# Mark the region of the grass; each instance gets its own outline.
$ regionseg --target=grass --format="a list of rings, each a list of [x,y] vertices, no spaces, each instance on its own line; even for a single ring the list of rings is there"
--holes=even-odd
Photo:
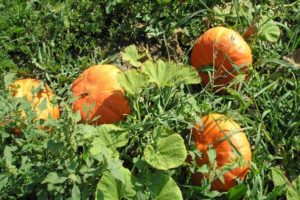
[[[167,125],[184,138],[188,153],[196,153],[188,131],[200,116],[212,112],[219,112],[230,116],[243,127],[251,144],[253,155],[251,170],[241,190],[243,199],[286,199],[286,192],[292,183],[300,174],[299,156],[300,146],[300,69],[283,59],[300,47],[300,1],[255,1],[237,0],[226,3],[222,1],[174,1],[163,3],[155,1],[104,0],[98,3],[89,0],[82,2],[67,1],[63,2],[51,1],[0,1],[1,18],[0,23],[0,70],[1,76],[0,119],[9,119],[10,125],[0,127],[1,136],[0,183],[0,199],[47,199],[74,197],[79,191],[82,199],[93,198],[99,180],[104,172],[124,163],[141,180],[144,165],[149,173],[155,171],[143,162],[142,150],[154,140],[151,135],[154,128],[163,125]],[[117,150],[121,160],[105,155],[97,160],[89,154],[95,130],[87,125],[77,124],[78,116],[72,112],[70,105],[72,101],[69,91],[70,84],[88,66],[98,63],[110,63],[126,68],[130,67],[130,63],[124,60],[120,52],[130,44],[135,44],[146,58],[172,60],[178,63],[190,64],[191,49],[197,37],[211,27],[224,26],[234,29],[242,34],[248,26],[256,23],[261,26],[268,24],[258,34],[247,40],[252,50],[254,60],[249,81],[243,82],[238,90],[233,90],[227,95],[216,94],[209,88],[203,88],[198,85],[181,86],[177,85],[170,88],[146,87],[138,97],[129,97],[134,111],[125,121],[116,125],[127,130],[130,138],[127,146]],[[38,78],[45,81],[55,91],[62,113],[61,120],[46,122],[53,126],[50,136],[37,128],[39,124],[33,123],[34,114],[27,108],[28,117],[25,121],[18,116],[18,109],[26,107],[13,99],[8,93],[7,86],[12,79],[30,77]],[[219,194],[211,193],[203,188],[190,186],[191,166],[184,165],[166,172],[175,180],[181,191],[184,199],[233,199],[238,197],[229,197],[233,193]],[[140,199],[152,199],[154,189],[142,190]],[[11,128],[17,125],[25,135],[18,137],[11,137]],[[285,180],[284,184],[280,184],[280,180]],[[84,133],[91,133],[87,137]],[[141,181],[141,185],[148,185]]]

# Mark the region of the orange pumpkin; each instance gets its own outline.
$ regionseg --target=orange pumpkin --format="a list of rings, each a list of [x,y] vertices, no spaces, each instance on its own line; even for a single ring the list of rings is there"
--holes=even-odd
[[[96,65],[90,67],[83,72],[73,83],[71,89],[74,96],[77,97],[73,105],[74,112],[79,110],[81,114],[81,122],[87,121],[91,124],[106,124],[113,123],[119,121],[123,119],[125,115],[130,113],[130,108],[127,99],[124,94],[123,90],[119,84],[117,79],[117,75],[120,71],[118,68],[112,65]],[[92,120],[97,117],[99,119]]]
[[[243,158],[245,162],[242,162],[244,165],[231,169],[223,174],[224,184],[217,176],[211,184],[211,190],[226,191],[232,187],[237,184],[236,178],[244,179],[249,171],[251,159],[251,152],[250,145],[248,141],[246,136],[239,125],[230,119],[223,115],[219,114],[209,114],[209,115],[202,117],[203,126],[196,124],[192,131],[194,140],[197,148],[202,154],[201,158],[197,157],[196,159],[198,165],[201,166],[204,164],[210,165],[208,156],[207,152],[209,149],[209,144],[215,149],[216,153],[216,157],[217,169],[219,169],[225,165],[229,165],[237,161],[236,158]],[[210,175],[208,174],[195,173],[192,177],[193,184],[199,185],[202,178]],[[234,150],[238,150],[239,154]]]
[[[11,91],[13,96],[18,98],[23,97],[25,97],[27,101],[31,102],[32,108],[36,113],[37,115],[37,120],[39,119],[46,120],[50,117],[54,119],[58,119],[60,114],[59,109],[57,105],[53,105],[52,102],[54,95],[51,89],[48,85],[44,84],[42,84],[42,81],[35,79],[28,78],[26,79],[21,79],[14,82],[9,86],[9,90]],[[43,104],[46,103],[46,108],[42,110],[41,109],[41,104]],[[25,117],[25,114],[23,110],[20,115],[24,117]],[[37,91],[36,93],[32,93],[35,88]]]
[[[247,74],[249,66],[252,64],[252,55],[251,50],[247,43],[244,41],[243,37],[233,30],[227,28],[221,27],[216,27],[210,29],[200,36],[194,46],[192,50],[191,58],[191,62],[192,66],[199,69],[199,75],[202,79],[202,84],[207,85],[211,81],[208,72],[201,70],[201,68],[210,66],[212,65],[214,70],[210,72],[216,88],[220,88],[226,85],[231,82],[236,75],[239,74],[239,71]]]

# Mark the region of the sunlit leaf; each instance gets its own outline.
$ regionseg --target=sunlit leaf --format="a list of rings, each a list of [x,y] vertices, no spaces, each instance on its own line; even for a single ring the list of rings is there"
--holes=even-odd
[[[299,178],[296,178],[288,188],[286,195],[287,200],[299,200],[300,198],[300,176],[297,177]]]
[[[144,74],[136,70],[128,70],[118,75],[118,80],[121,85],[128,94],[134,96],[140,94],[143,88],[145,88],[149,83],[149,77]]]
[[[124,181],[124,183],[114,178],[114,176],[108,171],[104,173],[99,182],[97,186],[95,197],[96,200],[115,200],[130,199],[134,199],[136,192],[134,188],[134,185],[135,179],[129,170],[125,168],[121,168],[120,170],[122,174]]]
[[[99,133],[99,139],[106,144],[106,146],[110,147],[117,148],[124,146],[128,143],[129,138],[128,133],[127,131],[114,125],[110,124],[103,124],[105,125],[98,126],[97,129]]]
[[[278,186],[285,185],[288,181],[288,180],[284,174],[284,173],[281,169],[277,168],[272,168],[271,171],[271,178],[274,184],[274,186]]]
[[[278,26],[275,22],[276,21],[271,20],[271,19],[269,20],[265,18],[263,18],[260,23],[261,25],[259,29],[258,35],[260,39],[271,42],[276,42],[278,39],[280,35],[280,30]]]
[[[155,138],[155,143],[153,144],[148,144],[146,147],[144,151],[144,155],[146,162],[147,162],[153,167],[157,169],[164,170],[166,170],[177,167],[183,164],[185,161],[187,154],[183,139],[179,134],[172,134],[168,136],[163,136],[161,135]]]
[[[122,53],[121,53],[123,60],[127,61],[132,65],[136,67],[140,67],[142,63],[138,60],[143,56],[139,54],[137,49],[135,45],[131,45],[127,47],[126,47]]]
[[[81,193],[79,187],[75,184],[73,184],[73,187],[71,192],[71,196],[70,200],[80,200],[81,198]]]
[[[177,64],[178,63],[170,62],[165,62],[161,60],[156,61],[158,62],[146,61],[144,64],[143,62],[142,71],[149,76],[151,82],[156,84],[160,87],[170,86],[175,85],[180,83],[189,84],[193,84],[200,83],[200,79],[196,70],[191,67]]]

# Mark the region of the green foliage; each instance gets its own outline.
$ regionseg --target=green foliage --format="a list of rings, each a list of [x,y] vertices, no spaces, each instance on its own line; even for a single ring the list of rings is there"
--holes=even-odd
[[[287,191],[286,196],[287,200],[294,200],[299,199],[300,195],[300,176],[297,177],[299,178],[296,178],[288,188]]]
[[[298,1],[272,1],[268,0],[257,2],[244,0],[226,1],[187,0],[179,1],[160,0],[132,1],[127,0],[79,1],[35,1],[12,0],[0,2],[0,141],[0,194],[2,199],[132,199],[270,199],[299,199],[300,103],[300,67],[283,60],[283,56],[289,55],[300,46],[299,33],[300,5]],[[221,25],[231,28],[242,34],[250,25],[255,25],[259,31],[247,40],[252,49],[254,61],[248,82],[240,82],[237,89],[228,89],[229,93],[224,95],[216,94],[208,88],[199,86],[201,81],[195,69],[188,65],[191,48],[198,36],[209,28]],[[218,175],[222,180],[222,173],[240,163],[220,169],[216,168],[216,155],[213,149],[209,150],[210,165],[197,166],[195,157],[201,155],[194,146],[190,130],[196,122],[201,123],[200,116],[211,112],[227,114],[241,124],[250,141],[253,152],[250,172],[245,181],[225,193],[209,190],[210,182]],[[117,77],[128,98],[132,111],[124,121],[111,125],[94,126],[79,123],[81,114],[72,112],[73,99],[69,93],[70,83],[88,66],[97,63],[109,63],[132,69],[122,71]],[[8,91],[9,84],[15,79],[28,77],[39,78],[49,85],[56,94],[54,102],[60,105],[61,119],[37,120],[29,102],[22,98],[14,99]],[[193,172],[210,173],[210,177],[202,179],[200,186],[191,186],[191,176]],[[187,154],[192,157],[191,163],[184,162]],[[26,118],[20,116],[20,110],[26,112]],[[39,129],[42,125],[51,129]]]

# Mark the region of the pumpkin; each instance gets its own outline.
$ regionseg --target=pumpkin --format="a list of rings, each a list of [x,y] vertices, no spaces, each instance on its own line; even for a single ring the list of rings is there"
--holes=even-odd
[[[124,94],[123,90],[119,84],[117,79],[117,75],[120,71],[116,66],[110,65],[96,65],[90,67],[83,72],[72,84],[71,91],[76,98],[73,104],[73,108],[74,112],[80,111],[81,117],[81,123],[86,121],[90,124],[108,124],[112,123],[117,122],[123,119],[125,115],[130,113],[130,108],[127,99]]]
[[[32,108],[36,114],[36,120],[47,120],[49,117],[54,119],[58,119],[60,115],[59,108],[57,105],[53,105],[52,102],[54,95],[51,89],[48,85],[42,83],[42,81],[37,79],[25,78],[27,79],[21,79],[17,80],[11,84],[9,86],[9,90],[15,98],[24,98],[31,103]],[[19,135],[20,131],[18,127],[13,127],[13,132],[17,135]],[[21,117],[26,117],[25,111],[21,111]],[[42,129],[46,128],[41,126],[40,128]],[[7,124],[5,121],[3,124]]]
[[[198,69],[203,85],[207,85],[211,80],[214,82],[215,88],[219,89],[226,85],[228,85],[239,72],[248,73],[248,69],[252,62],[252,55],[251,50],[247,43],[244,41],[243,37],[233,30],[227,28],[221,27],[216,27],[208,30],[202,35],[198,39],[193,47],[191,55],[191,62],[192,66]],[[209,72],[205,71],[204,69],[212,65],[213,69],[211,72],[211,76],[209,76]]]
[[[231,169],[223,174],[224,183],[216,176],[211,184],[211,190],[226,191],[232,187],[237,184],[236,178],[240,178],[242,181],[246,176],[250,168],[251,156],[251,152],[250,145],[245,134],[237,123],[225,116],[220,114],[209,114],[209,115],[202,117],[203,126],[196,124],[192,130],[193,139],[197,148],[202,154],[202,158],[196,157],[196,160],[199,167],[205,164],[210,165],[209,158],[207,153],[210,147],[215,149],[216,155],[216,168],[219,169],[226,166],[236,163],[238,158],[242,158],[242,165],[235,168]],[[202,178],[209,176],[209,174],[202,174],[197,172],[192,175],[192,180],[194,184],[199,185]],[[236,149],[239,153],[234,150]]]

